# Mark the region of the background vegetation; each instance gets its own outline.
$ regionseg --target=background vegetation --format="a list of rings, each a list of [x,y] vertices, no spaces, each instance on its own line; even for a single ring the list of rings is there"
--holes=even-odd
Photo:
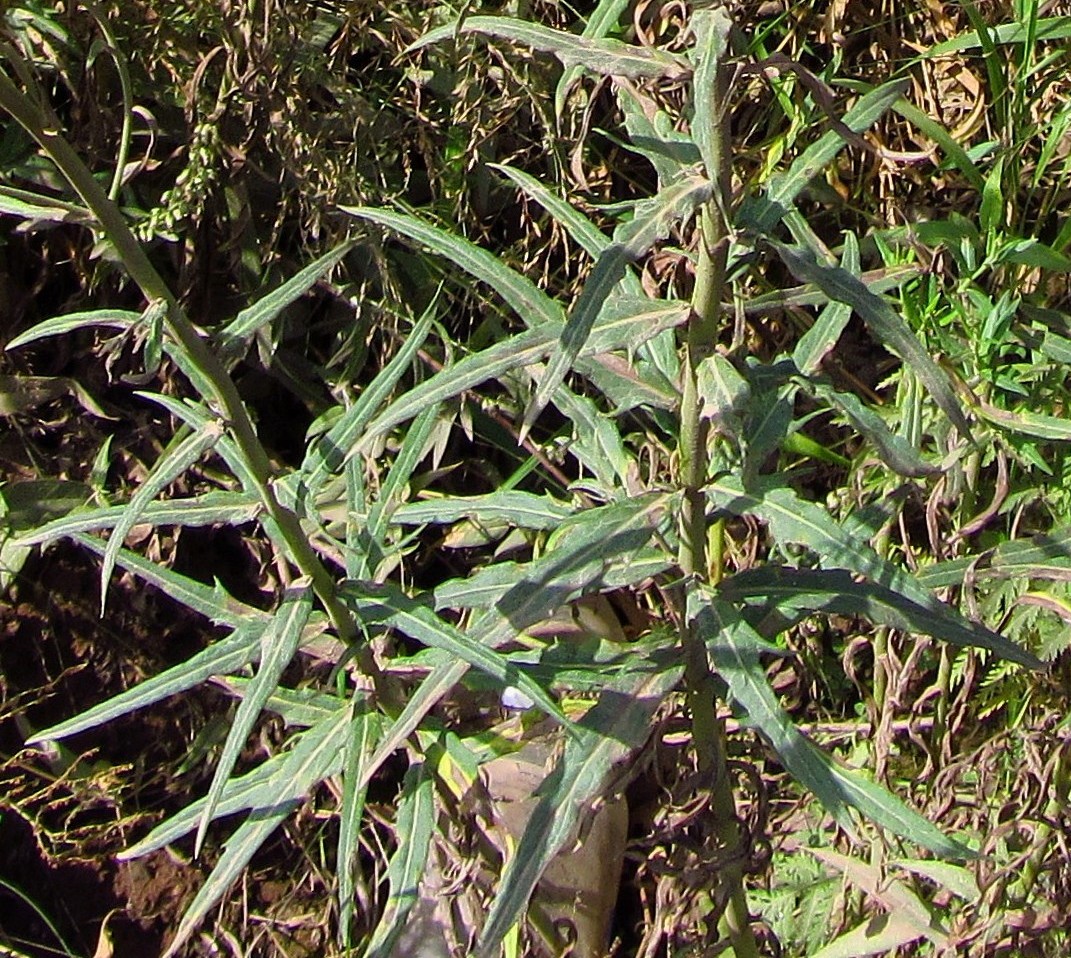
[[[103,2],[3,4],[0,167],[2,339],[0,729],[0,945],[19,954],[417,954],[405,928],[440,934],[442,953],[674,955],[1066,954],[1071,913],[1067,707],[1071,503],[1067,491],[1071,145],[1069,15],[1059,2],[961,3],[519,3],[479,10],[427,4]],[[578,865],[562,902],[539,874],[580,836],[611,868],[617,899],[586,906],[607,873]],[[531,815],[512,827],[501,774]]]

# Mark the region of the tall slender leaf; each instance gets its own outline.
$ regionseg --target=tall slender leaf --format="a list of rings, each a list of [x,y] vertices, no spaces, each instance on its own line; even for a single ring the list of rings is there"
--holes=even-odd
[[[264,705],[278,684],[278,680],[299,646],[306,623],[312,610],[312,589],[307,579],[298,579],[287,589],[280,607],[270,626],[261,636],[260,666],[237,710],[222,751],[207,797],[195,840],[195,855],[199,853],[208,826],[214,816],[215,808],[249,734]]]

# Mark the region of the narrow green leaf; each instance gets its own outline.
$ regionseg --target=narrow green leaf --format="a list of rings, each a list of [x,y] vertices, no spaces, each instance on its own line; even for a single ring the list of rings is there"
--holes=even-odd
[[[187,660],[133,687],[86,710],[75,717],[41,731],[28,740],[28,744],[59,740],[88,730],[157,702],[174,694],[193,688],[213,676],[234,672],[260,657],[260,630],[244,624],[225,638],[213,643]]]
[[[433,303],[416,324],[392,359],[361,392],[353,404],[325,435],[310,444],[301,468],[295,476],[296,481],[305,485],[313,495],[321,487],[327,476],[340,470],[365,427],[388,397],[415,358],[431,330],[437,303]]]
[[[1071,441],[1071,420],[1060,417],[1029,411],[1020,411],[1010,412],[982,402],[977,408],[979,415],[994,425],[1011,432],[1047,440],[1062,442]]]
[[[894,352],[912,369],[940,407],[965,438],[971,438],[970,429],[946,375],[888,302],[872,292],[856,277],[840,267],[822,265],[809,250],[784,244],[770,237],[763,241],[776,251],[781,260],[799,280],[813,283],[834,300],[851,306],[863,319],[872,335],[882,344]]]
[[[496,582],[500,589],[493,602],[469,629],[469,639],[491,649],[503,645],[534,625],[551,617],[566,604],[584,593],[642,582],[652,568],[650,563],[631,564],[630,558],[642,553],[655,531],[668,536],[668,518],[679,497],[660,493],[586,510],[564,522],[548,544],[548,552],[536,560],[516,567],[516,576],[507,582]],[[414,692],[364,768],[361,781],[366,784],[389,756],[405,742],[432,708],[463,678],[470,665],[461,659],[434,669]],[[360,600],[365,584],[343,584],[339,596],[349,604]]]
[[[145,509],[152,500],[174,480],[200,459],[203,454],[215,446],[223,434],[223,426],[217,422],[211,422],[203,429],[190,435],[173,446],[160,457],[127,504],[119,521],[115,524],[104,553],[101,572],[101,615],[105,612],[108,585],[116,560],[117,555],[131,529],[140,522]]]
[[[429,405],[414,420],[390,469],[382,483],[378,495],[369,509],[361,536],[366,542],[363,556],[355,563],[358,577],[373,577],[388,548],[386,540],[388,525],[392,515],[399,505],[402,496],[406,495],[413,472],[427,451],[427,443],[440,416],[439,405]]]
[[[727,477],[715,481],[706,489],[714,506],[735,515],[755,514],[767,521],[777,541],[799,543],[814,551],[826,567],[840,567],[864,575],[874,582],[899,594],[949,625],[948,634],[940,637],[954,641],[963,637],[962,628],[966,628],[973,636],[972,644],[1030,668],[1041,668],[1038,658],[985,628],[973,627],[949,606],[941,602],[909,573],[881,558],[869,544],[842,528],[820,507],[800,499],[789,489],[771,484],[759,491],[745,491],[737,480]]]
[[[800,783],[813,792],[830,814],[844,827],[852,829],[848,807],[854,807],[877,824],[942,856],[952,858],[974,858],[971,850],[944,835],[941,831],[886,790],[859,775],[840,767],[802,735],[782,708],[769,684],[759,656],[767,645],[732,607],[696,589],[689,597],[689,618],[704,638],[713,664],[728,686],[731,696],[750,724],[766,737],[786,768]]]
[[[813,381],[803,381],[802,387],[815,398],[826,403],[843,414],[862,435],[871,442],[882,462],[899,475],[916,478],[937,474],[940,469],[924,460],[917,449],[904,437],[892,431],[878,413],[866,405],[854,394],[841,392],[828,383]]]
[[[697,370],[697,383],[698,397],[702,406],[701,413],[704,418],[712,420],[719,429],[731,435],[738,434],[742,415],[748,409],[751,393],[749,384],[736,368],[728,357],[716,352],[701,362]]]
[[[126,331],[139,321],[141,314],[135,311],[111,309],[102,309],[68,314],[43,321],[13,338],[6,345],[5,349],[12,349],[47,338],[86,328],[103,327]]]
[[[620,229],[612,244],[601,253],[572,311],[524,417],[521,432],[527,432],[546,406],[584,348],[607,299],[625,274],[628,265],[647,253],[654,244],[667,236],[674,227],[691,216],[698,207],[711,196],[711,184],[704,176],[685,177],[660,191],[655,197],[637,204],[633,221]]]
[[[977,646],[982,636],[992,645],[1003,645],[1007,640],[980,624],[959,621],[950,614],[939,614],[878,583],[859,579],[843,569],[801,569],[767,565],[738,573],[722,581],[717,588],[719,596],[734,602],[759,600],[767,607],[865,617],[874,623],[913,633],[926,634],[962,647]]]
[[[382,720],[378,713],[370,710],[364,693],[358,690],[354,694],[352,709],[353,718],[343,751],[343,784],[337,852],[337,860],[340,938],[345,948],[352,945],[351,927],[356,893],[355,880],[360,842],[360,830],[365,806],[366,786],[362,784],[364,767],[371,756],[382,732]]]
[[[813,958],[864,958],[871,955],[886,955],[925,936],[914,923],[906,920],[896,914],[878,914],[837,937],[813,954]]]
[[[396,400],[368,426],[357,447],[364,447],[377,437],[418,414],[429,405],[443,402],[486,381],[498,378],[506,372],[536,363],[549,354],[562,331],[561,323],[549,324],[545,323],[460,360],[440,371]],[[680,324],[688,314],[678,307],[618,316],[615,310],[604,310],[580,355],[596,355],[630,346],[634,348],[662,330]]]
[[[924,55],[929,58],[940,57],[968,50],[982,49],[985,44],[977,31],[967,31],[933,46]],[[1056,16],[1036,19],[1035,41],[1057,41],[1071,38],[1071,16]],[[988,44],[1006,45],[1023,43],[1027,35],[1027,25],[1019,22],[1009,22],[989,29]]]
[[[809,182],[820,174],[844,147],[847,141],[835,129],[827,132],[801,154],[785,173],[771,177],[764,197],[745,204],[739,215],[739,221],[761,237],[769,237],[783,216],[791,210],[796,199]],[[842,124],[855,133],[862,133],[868,129],[901,98],[909,85],[909,80],[898,79],[886,83],[866,93],[842,118]]]
[[[575,208],[548,188],[543,182],[523,171],[504,164],[488,164],[503,173],[529,197],[537,202],[551,215],[553,219],[565,228],[569,236],[593,259],[597,259],[612,243],[612,239]],[[626,272],[623,281],[627,286],[626,293],[636,297],[644,297],[643,286],[633,272]]]
[[[690,73],[690,65],[680,57],[651,48],[635,46],[609,39],[594,39],[560,31],[527,21],[507,17],[471,16],[428,32],[405,51],[411,52],[445,40],[450,40],[463,33],[475,33],[514,41],[557,57],[567,70],[575,67],[600,75],[625,77],[635,79],[648,78],[685,79]]]
[[[600,0],[595,9],[589,16],[582,32],[585,38],[597,40],[605,37],[615,29],[624,10],[628,7],[630,0]],[[565,69],[558,82],[555,93],[555,115],[560,122],[568,92],[583,71],[578,64]]]
[[[946,128],[937,120],[931,117],[902,97],[893,104],[893,110],[914,126],[925,136],[936,143],[948,158],[967,178],[973,188],[980,194],[984,188],[985,179],[975,163],[959,143],[954,140]]]
[[[94,220],[92,213],[83,207],[41,194],[0,184],[0,214],[12,216],[35,223],[47,222],[92,224]]]
[[[479,496],[433,499],[401,505],[392,515],[392,522],[405,525],[448,524],[467,519],[480,523],[505,522],[515,527],[544,530],[556,528],[575,511],[568,504],[559,502],[548,496],[508,490]]]
[[[482,644],[477,636],[466,633],[442,619],[430,608],[406,596],[401,590],[389,583],[381,584],[361,583],[362,589],[352,588],[348,592],[352,605],[363,622],[387,625],[430,647],[443,649],[495,679],[503,688],[516,687],[530,698],[545,712],[567,726],[568,720],[554,699],[510,661]]]
[[[163,565],[152,562],[129,550],[121,549],[117,556],[117,564],[150,585],[154,586],[183,606],[206,617],[214,624],[236,628],[244,624],[264,623],[269,617],[267,613],[239,601],[229,594],[217,580],[211,587],[175,572]],[[91,536],[76,534],[71,538],[100,557],[104,554],[106,543]]]
[[[263,788],[257,796],[255,807],[260,810],[251,815],[227,841],[219,861],[184,914],[164,956],[170,958],[176,954],[205,916],[237,879],[254,854],[275,829],[299,806],[302,798],[320,782],[338,771],[342,751],[350,725],[349,709],[340,708],[336,717],[330,722],[302,733],[268,788]]]
[[[334,268],[355,246],[355,241],[348,240],[301,269],[297,274],[241,311],[218,335],[218,347],[226,357],[236,357],[241,345],[259,329],[275,320],[283,310],[301,297]]]
[[[638,677],[634,686],[626,692],[604,692],[596,704],[577,722],[577,737],[568,743],[557,765],[539,787],[539,801],[512,856],[508,860],[475,952],[481,958],[497,957],[503,939],[522,911],[549,861],[574,838],[589,804],[601,795],[615,764],[625,759],[648,739],[653,715],[680,679],[684,666],[675,663],[663,671]]]
[[[236,525],[251,521],[257,517],[261,510],[260,500],[243,492],[213,491],[200,496],[151,502],[142,509],[137,518],[138,524],[192,527],[220,524]],[[75,534],[117,528],[128,513],[129,505],[121,505],[79,510],[43,524],[30,533],[19,538],[20,544],[27,546],[39,545],[64,537],[73,537]]]
[[[435,605],[436,609],[488,609],[513,588],[520,587],[531,573],[531,563],[498,562],[477,571],[467,578],[447,580],[434,589]],[[629,552],[622,556],[608,557],[600,577],[600,591],[627,587],[660,574],[674,565],[674,559],[664,550],[652,547]]]
[[[509,306],[531,327],[541,322],[560,323],[564,321],[564,313],[560,306],[527,278],[506,266],[493,254],[456,235],[408,214],[368,207],[339,207],[346,213],[381,225],[426,247],[433,252],[446,258],[496,291]]]
[[[693,83],[692,100],[695,114],[692,126],[692,137],[699,149],[707,173],[712,179],[718,176],[720,150],[714,145],[722,139],[722,125],[731,122],[725,103],[715,103],[716,91],[720,86],[717,73],[725,68],[725,60],[728,49],[729,35],[733,25],[732,20],[724,6],[713,8],[696,10],[691,17],[690,26],[696,40],[692,55],[696,65]]]
[[[286,591],[281,606],[261,638],[260,666],[254,679],[238,707],[226,740],[206,799],[205,808],[196,834],[194,854],[198,855],[208,827],[214,816],[215,807],[251,730],[265,703],[276,688],[279,678],[299,647],[306,623],[312,611],[312,591],[307,579],[297,579]]]
[[[811,328],[800,339],[793,352],[793,359],[798,369],[806,376],[811,376],[819,371],[822,359],[835,347],[852,314],[851,306],[832,300],[824,308]],[[853,232],[846,232],[840,266],[857,278],[860,274],[860,260],[858,240]],[[867,288],[873,289],[868,283]]]
[[[388,864],[387,877],[390,890],[383,915],[368,946],[367,958],[388,958],[418,897],[419,886],[425,870],[431,846],[435,819],[433,777],[427,773],[422,762],[410,766],[403,782],[394,830],[397,846]]]

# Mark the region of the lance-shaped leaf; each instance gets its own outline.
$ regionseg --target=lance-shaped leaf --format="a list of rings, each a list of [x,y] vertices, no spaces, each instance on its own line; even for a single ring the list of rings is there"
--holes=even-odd
[[[526,277],[504,265],[496,256],[463,238],[408,214],[368,207],[339,207],[346,213],[381,225],[426,247],[435,254],[443,256],[496,291],[527,325],[534,326],[541,322],[560,323],[564,321],[564,312],[560,306]]]
[[[617,25],[624,10],[628,7],[630,0],[599,0],[595,10],[589,15],[581,35],[590,39],[600,39],[607,36]],[[575,65],[566,69],[558,82],[555,93],[555,115],[560,122],[568,92],[583,70]]]
[[[800,569],[768,565],[738,573],[722,581],[717,587],[718,595],[732,602],[755,601],[768,608],[793,612],[797,610],[864,617],[876,624],[885,625],[907,632],[925,634],[965,647],[976,646],[980,635],[985,635],[992,644],[1007,641],[982,625],[960,621],[918,604],[896,591],[874,582],[860,579],[842,569]]]
[[[533,562],[515,565],[511,581],[496,581],[496,601],[469,629],[470,639],[492,649],[512,640],[532,626],[551,617],[567,603],[587,592],[640,582],[650,573],[651,563],[630,564],[630,558],[642,553],[654,533],[669,534],[667,518],[680,498],[660,493],[586,510],[563,524],[548,545],[548,552]],[[363,769],[362,784],[367,783],[387,758],[404,743],[432,708],[463,678],[470,665],[461,659],[434,669],[415,691]],[[342,585],[339,596],[349,604],[358,602],[366,587],[363,583]]]
[[[407,918],[417,900],[419,885],[424,873],[431,845],[435,819],[433,777],[427,772],[422,762],[410,766],[403,782],[394,829],[397,844],[387,868],[389,892],[383,915],[368,946],[367,958],[387,958],[404,927]]]
[[[302,733],[275,775],[257,794],[253,812],[227,841],[219,861],[184,914],[163,958],[173,958],[205,916],[237,879],[252,857],[276,828],[300,805],[302,798],[318,784],[338,771],[346,736],[350,729],[350,711],[344,702],[332,719]],[[129,852],[123,858],[133,857]]]
[[[141,521],[145,509],[152,500],[175,479],[186,471],[217,443],[223,434],[223,426],[217,422],[210,422],[203,429],[188,436],[173,446],[160,457],[125,507],[122,515],[114,527],[104,553],[101,572],[101,615],[105,611],[108,585],[119,550],[131,529]]]
[[[467,33],[475,33],[518,42],[536,50],[556,56],[566,69],[577,67],[598,75],[627,77],[633,79],[650,78],[683,79],[691,73],[691,66],[680,57],[651,48],[635,46],[610,39],[595,39],[564,32],[527,21],[506,17],[472,16],[430,31],[408,48],[409,52]]]
[[[734,515],[755,514],[765,520],[778,541],[802,544],[816,553],[825,566],[849,569],[900,595],[930,613],[936,622],[945,621],[948,625],[947,633],[939,637],[955,642],[964,638],[966,630],[972,637],[972,644],[1030,668],[1041,668],[1041,661],[1020,647],[987,629],[970,624],[952,608],[939,600],[910,574],[879,556],[869,544],[841,527],[822,508],[798,498],[792,490],[775,484],[776,478],[764,484],[758,480],[756,490],[745,490],[738,481],[724,476],[707,486],[708,496],[715,506]]]
[[[638,677],[628,691],[606,691],[577,724],[577,736],[567,744],[561,759],[538,789],[539,801],[512,856],[507,863],[477,947],[477,955],[486,958],[497,955],[502,941],[525,907],[532,892],[550,860],[575,837],[582,818],[590,803],[602,795],[614,766],[643,744],[650,732],[651,719],[667,694],[674,690],[684,668],[679,664],[669,664],[664,671]]]
[[[870,333],[883,345],[899,356],[914,372],[949,419],[965,437],[970,438],[970,430],[948,378],[902,318],[887,301],[869,290],[860,280],[841,267],[833,267],[820,263],[811,251],[769,238],[763,241],[776,251],[779,257],[798,280],[814,284],[833,300],[847,304],[864,320]]]
[[[9,341],[5,348],[12,349],[46,338],[88,328],[102,327],[120,330],[126,330],[134,326],[139,320],[142,314],[134,311],[111,309],[102,309],[93,311],[72,313],[42,321]]]
[[[121,549],[117,556],[117,564],[145,582],[158,588],[181,605],[205,616],[214,624],[236,628],[245,624],[264,624],[270,617],[267,613],[239,601],[229,594],[217,580],[211,587],[149,560],[129,550]],[[91,536],[77,534],[72,537],[80,545],[100,556],[104,554],[106,543]]]
[[[92,224],[94,220],[92,213],[87,209],[68,202],[41,194],[0,184],[0,214],[13,216],[30,221],[28,225],[43,222]]]
[[[289,280],[265,295],[243,310],[218,335],[219,348],[225,357],[236,358],[241,347],[257,330],[270,323],[287,307],[297,300],[333,269],[354,246],[355,241],[346,241],[303,268]]]
[[[200,496],[151,502],[142,509],[137,519],[138,523],[155,526],[166,525],[193,527],[220,524],[236,525],[252,521],[261,512],[261,504],[258,498],[243,492],[213,491]],[[72,537],[76,534],[117,528],[128,514],[129,505],[122,505],[80,510],[50,521],[18,539],[21,545],[30,546],[43,544],[62,537]]]
[[[819,371],[822,358],[833,349],[850,319],[852,311],[851,307],[843,303],[831,301],[824,307],[812,327],[801,337],[794,350],[792,358],[800,372],[810,377]],[[851,231],[845,234],[844,248],[841,259],[841,266],[852,275],[858,277],[860,273],[860,258],[858,241]]]
[[[797,729],[771,689],[759,656],[770,647],[732,607],[697,588],[689,596],[689,619],[705,641],[712,662],[750,725],[762,733],[776,752],[787,770],[802,784],[813,792],[839,823],[850,829],[852,824],[848,809],[853,806],[877,824],[944,857],[969,858],[974,854],[961,843],[947,837],[931,823],[883,788],[865,779],[862,775],[840,768]]]
[[[827,383],[813,380],[804,380],[800,382],[805,391],[842,413],[857,430],[873,444],[881,461],[899,475],[916,478],[932,475],[940,471],[938,467],[926,462],[915,447],[904,437],[893,432],[877,412],[866,405],[853,394],[839,391]]]
[[[294,477],[296,482],[305,486],[313,496],[329,475],[340,470],[364,429],[387,399],[418,353],[431,330],[435,314],[434,303],[416,324],[392,359],[360,393],[354,402],[325,434],[311,443],[301,467]]]
[[[505,522],[512,526],[530,529],[554,529],[573,514],[573,510],[568,504],[557,501],[547,495],[539,495],[513,490],[507,490],[479,496],[433,499],[401,505],[392,515],[392,522],[405,525],[447,524],[466,519],[479,523]]]
[[[340,938],[345,948],[352,945],[351,925],[355,900],[355,872],[358,866],[361,821],[363,817],[366,793],[364,769],[376,746],[382,733],[382,716],[370,709],[365,695],[359,691],[354,693],[353,718],[343,753],[343,782],[337,851],[337,860]]]
[[[601,230],[577,209],[553,192],[541,181],[521,170],[502,164],[489,164],[503,173],[529,197],[538,203],[563,227],[571,238],[595,260],[612,245],[612,239]],[[626,271],[622,279],[622,288],[627,295],[640,299],[646,298],[639,278],[631,271]]]
[[[403,422],[416,416],[431,404],[439,403],[456,396],[486,381],[500,377],[506,372],[534,364],[549,354],[560,336],[563,325],[545,323],[464,358],[445,368],[397,399],[367,427],[358,444],[358,449]],[[580,355],[592,355],[641,344],[662,330],[682,323],[688,314],[679,308],[620,314],[615,310],[609,309],[603,311]]]
[[[527,432],[545,407],[581,353],[609,296],[625,274],[628,265],[647,253],[655,243],[667,236],[674,227],[691,216],[711,195],[711,183],[706,178],[697,175],[683,178],[662,189],[654,198],[637,204],[634,219],[619,230],[613,243],[601,253],[573,309],[525,415],[521,432]]]
[[[692,136],[699,149],[707,174],[713,178],[718,176],[720,147],[716,145],[723,140],[723,125],[730,122],[725,102],[716,102],[719,85],[718,74],[724,67],[732,21],[724,6],[713,9],[697,10],[691,18],[691,28],[695,36],[693,55],[696,64],[693,88],[694,119],[692,125]]]
[[[962,585],[968,577],[975,580],[1030,578],[1071,582],[1071,529],[1064,527],[1045,534],[1004,543],[980,555],[969,555],[923,567],[916,576],[926,587],[935,589]]]
[[[308,579],[302,578],[294,582],[286,591],[282,604],[261,638],[260,666],[237,710],[222,751],[206,800],[205,807],[195,838],[195,856],[199,853],[207,828],[215,813],[215,808],[249,734],[264,705],[277,687],[280,676],[293,657],[300,644],[304,630],[312,609],[312,591]]]
[[[83,712],[77,716],[35,734],[27,743],[54,741],[80,733],[194,687],[214,676],[236,672],[260,656],[260,636],[263,630],[250,625],[244,625],[225,638],[212,644],[185,661]]]
[[[414,420],[390,469],[379,490],[379,494],[368,510],[363,528],[357,530],[357,539],[362,542],[362,547],[355,549],[354,567],[357,577],[371,577],[387,552],[387,528],[392,514],[407,491],[413,472],[427,451],[427,444],[439,417],[439,405],[432,405],[425,408]],[[356,544],[348,540],[347,545],[351,548]]]
[[[792,209],[795,200],[812,179],[820,174],[844,147],[848,141],[835,130],[830,130],[801,154],[785,173],[771,177],[764,197],[745,203],[737,217],[740,224],[751,229],[761,237],[769,237],[783,216]],[[842,118],[842,124],[854,133],[862,133],[876,123],[887,110],[902,97],[909,84],[908,80],[892,80],[863,95]]]
[[[521,690],[548,714],[568,725],[568,720],[555,701],[536,683],[509,660],[480,643],[478,638],[464,632],[442,619],[429,607],[409,598],[398,588],[390,584],[375,585],[362,583],[363,589],[349,588],[351,603],[363,622],[389,626],[430,647],[443,649],[495,679],[504,688],[515,687]]]

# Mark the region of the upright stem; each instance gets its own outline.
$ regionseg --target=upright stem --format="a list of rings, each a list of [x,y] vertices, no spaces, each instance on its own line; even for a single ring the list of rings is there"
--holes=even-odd
[[[687,330],[685,362],[683,366],[679,453],[680,475],[683,497],[678,561],[684,575],[690,580],[717,581],[722,569],[723,529],[720,523],[708,530],[704,488],[707,482],[709,422],[701,416],[702,405],[698,390],[698,368],[714,351],[722,318],[722,307],[728,258],[729,230],[726,215],[731,188],[730,143],[725,107],[728,97],[725,67],[719,68],[714,90],[701,92],[714,97],[714,109],[723,122],[718,122],[718,135],[712,145],[715,162],[708,174],[714,179],[713,197],[701,212],[699,249],[692,312]],[[740,846],[741,836],[736,817],[735,799],[728,770],[725,730],[717,716],[713,679],[703,638],[685,617],[682,633],[688,701],[692,719],[692,736],[699,773],[711,784],[711,807],[716,833],[731,857]],[[727,866],[719,875],[728,900],[718,930],[730,942],[736,958],[757,958],[759,952],[753,935],[740,864]],[[711,561],[708,561],[708,532],[712,533]]]
[[[357,636],[354,619],[336,594],[334,580],[308,541],[297,515],[279,502],[272,485],[272,468],[268,455],[261,444],[236,387],[227,370],[190,321],[182,307],[128,227],[123,214],[58,130],[52,129],[37,106],[0,71],[0,106],[28,131],[77,192],[115,248],[128,273],[148,301],[166,303],[168,332],[179,344],[210,394],[208,398],[229,428],[249,470],[268,517],[275,524],[295,565],[310,578],[315,592],[324,605],[340,638],[348,644]],[[361,665],[375,669],[371,659]]]

